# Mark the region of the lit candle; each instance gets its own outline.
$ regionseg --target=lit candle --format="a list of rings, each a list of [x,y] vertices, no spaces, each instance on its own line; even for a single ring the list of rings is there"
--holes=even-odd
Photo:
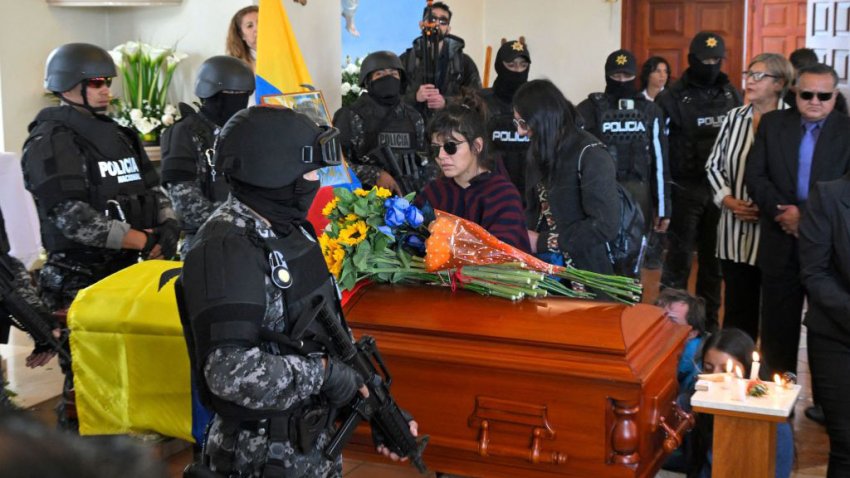
[[[750,380],[757,380],[759,376],[760,366],[759,358],[760,357],[757,351],[753,351],[752,356],[753,361],[752,363],[750,376]]]
[[[732,360],[728,359],[726,363],[725,369],[726,373],[724,377],[724,389],[729,390],[732,388],[730,387],[732,376]]]
[[[735,366],[735,375],[737,378],[735,381],[735,392],[733,395],[733,399],[740,401],[746,401],[746,393],[747,381],[743,377],[743,373],[740,366]]]

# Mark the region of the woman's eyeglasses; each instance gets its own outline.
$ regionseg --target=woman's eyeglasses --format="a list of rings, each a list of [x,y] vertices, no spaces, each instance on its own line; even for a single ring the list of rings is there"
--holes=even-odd
[[[98,78],[90,78],[86,80],[87,88],[97,89],[102,88],[105,84],[105,86],[110,87],[112,82],[112,77],[100,77]]]
[[[824,102],[829,101],[833,96],[834,92],[821,92],[803,91],[798,94],[800,98],[806,101],[810,101],[816,96],[820,102]]]
[[[780,77],[766,72],[752,71],[744,72],[747,78],[757,82],[761,81],[763,78],[767,77],[776,79]]]
[[[467,141],[453,142],[449,141],[441,145],[437,144],[431,144],[431,149],[432,157],[438,157],[440,152],[441,147],[448,155],[453,155],[457,153],[459,145],[464,143]]]
[[[521,129],[526,130],[528,129],[528,125],[526,121],[524,119],[520,118],[514,118],[512,121],[514,125],[517,129]]]

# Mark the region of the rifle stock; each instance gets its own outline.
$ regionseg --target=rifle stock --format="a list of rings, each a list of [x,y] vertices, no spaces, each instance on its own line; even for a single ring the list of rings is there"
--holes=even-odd
[[[410,193],[416,190],[410,179],[410,175],[405,173],[399,164],[398,160],[392,150],[388,145],[381,145],[368,153],[369,156],[375,159],[382,169],[389,172],[397,182],[401,189],[402,196]]]

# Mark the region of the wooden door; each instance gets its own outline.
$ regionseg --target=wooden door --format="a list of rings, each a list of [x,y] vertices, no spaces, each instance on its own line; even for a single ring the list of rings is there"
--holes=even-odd
[[[850,90],[850,31],[850,1],[838,1],[808,0],[808,14],[806,42],[806,46],[815,50],[822,62],[834,67],[839,77],[839,85],[847,95]]]
[[[745,63],[760,53],[779,53],[787,58],[796,49],[805,47],[806,37],[806,20],[807,0],[752,0],[750,5],[749,28],[747,57]]]
[[[709,31],[720,34],[726,42],[727,55],[723,68],[734,85],[741,85],[742,71],[744,16],[744,0],[624,0],[623,7],[622,42],[623,47],[632,51],[641,63],[651,56],[663,56],[670,64],[672,76],[677,79],[688,66],[687,55],[691,39],[700,31]]]

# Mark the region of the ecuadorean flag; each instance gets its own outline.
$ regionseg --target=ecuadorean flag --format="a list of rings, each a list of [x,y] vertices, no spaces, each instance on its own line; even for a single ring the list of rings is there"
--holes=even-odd
[[[263,104],[262,97],[270,95],[277,95],[302,91],[301,84],[312,84],[312,80],[281,0],[260,0],[259,4],[258,33],[258,45],[256,67],[256,88],[255,92],[257,104]]]

